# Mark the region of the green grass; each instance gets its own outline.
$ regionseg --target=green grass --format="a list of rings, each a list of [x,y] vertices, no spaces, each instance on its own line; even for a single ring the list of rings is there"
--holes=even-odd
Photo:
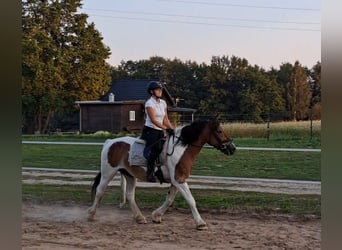
[[[224,129],[233,139],[235,144],[240,147],[273,147],[308,148],[321,148],[321,141],[320,137],[321,133],[321,121],[313,121],[313,135],[310,134],[310,127],[311,125],[309,121],[302,121],[300,122],[286,122],[270,123],[270,137],[267,139],[267,128],[265,123],[261,124],[247,123],[226,123],[222,125]],[[131,136],[136,137],[140,134],[134,134],[120,133],[116,134],[106,133],[97,133],[93,134],[57,135],[22,135],[22,140],[39,141],[64,141],[87,142],[103,142],[109,138],[114,138],[124,136]]]
[[[314,137],[311,139],[307,137],[284,135],[274,135],[268,141],[267,138],[249,137],[232,137],[235,145],[241,147],[268,147],[291,148],[315,148],[317,149],[321,147],[320,137]],[[33,135],[22,135],[22,141],[50,141],[54,142],[58,141],[75,142],[94,142],[103,143],[106,139],[119,137],[118,135],[104,136],[82,135],[50,135],[41,135],[37,136]],[[138,135],[133,135],[129,134],[129,136],[138,137]]]
[[[234,155],[227,156],[216,150],[210,149],[203,149],[194,163],[192,174],[201,175],[224,176],[237,177],[260,178],[293,179],[291,180],[320,180],[321,173],[320,168],[320,159],[321,153],[317,152],[297,152],[275,151],[248,151],[246,150],[236,151]]]
[[[101,146],[84,145],[80,146],[76,145],[49,145],[23,144],[22,149],[22,166],[27,167],[59,168],[64,169],[74,169],[95,170],[99,170],[100,160]]]
[[[106,139],[119,137],[124,136],[128,136],[137,137],[140,135],[138,134],[119,133],[117,134],[105,133],[102,133],[98,134],[63,134],[57,135],[59,134],[47,135],[49,134],[43,135],[22,135],[22,140],[35,141],[53,141],[84,142],[98,142],[103,143]]]
[[[283,135],[276,135],[272,136],[268,141],[267,138],[257,138],[249,137],[237,138],[233,138],[234,144],[239,147],[256,147],[277,148],[298,148],[317,149],[321,149],[321,144],[320,137],[314,137],[311,139],[308,137],[294,136],[293,134],[292,136],[281,134]]]
[[[257,138],[267,138],[267,134],[269,133],[269,139],[282,137],[283,138],[291,138],[295,137],[305,139],[310,139],[315,138],[319,140],[321,132],[321,121],[313,121],[312,123],[309,121],[301,121],[295,122],[278,122],[274,123],[270,122],[269,124],[265,123],[239,123],[235,122],[231,123],[226,123],[222,125],[226,132],[233,137],[246,138],[250,137]],[[266,126],[269,125],[269,128]]]
[[[237,150],[235,154],[231,156],[225,155],[214,149],[205,149],[204,147],[195,162],[191,174],[196,175],[223,176],[239,177],[262,178],[294,179],[297,180],[320,180],[320,152],[300,152],[270,151],[257,151]],[[101,146],[55,145],[47,145],[25,144],[22,147],[22,166],[27,167],[59,168],[66,169],[73,169],[96,170],[100,170],[100,158]]]
[[[234,176],[257,178],[277,178],[311,180],[320,180],[320,153],[279,152],[261,151],[241,151],[232,156],[227,156],[214,149],[203,149],[194,164],[192,174],[203,175]],[[199,209],[207,209],[264,213],[273,212],[299,215],[311,214],[320,215],[320,195],[288,195],[233,191],[201,190],[192,190]],[[43,145],[23,145],[23,166],[82,169],[98,170],[101,146]],[[23,199],[42,201],[63,202],[90,203],[90,187],[80,186],[22,185],[22,195]],[[167,189],[150,189],[138,188],[136,193],[138,204],[143,207],[157,207],[164,201]],[[119,205],[119,187],[109,187],[110,191],[105,193],[101,203]],[[178,195],[172,207],[188,209],[188,205],[182,197]]]
[[[251,192],[230,191],[224,190],[196,190],[195,188],[192,192],[199,210],[232,211],[252,213],[274,213],[289,214],[298,216],[309,215],[313,215],[320,216],[320,209],[321,203],[319,195],[295,195],[275,194]],[[22,184],[22,196],[23,200],[34,200],[40,202],[73,202],[90,205],[92,201],[90,199],[90,187],[81,186],[33,185]],[[163,204],[168,188],[137,188],[136,199],[138,206],[142,208],[156,208]],[[119,187],[108,187],[101,201],[101,204],[108,204],[118,206],[119,202]],[[189,209],[188,205],[181,195],[178,194],[172,206],[174,208]]]
[[[233,156],[227,156],[214,149],[203,149],[194,164],[191,175],[200,175],[229,176],[235,177],[268,178],[305,180],[321,180],[320,162],[321,152],[249,151],[245,150],[237,150]],[[298,216],[307,215],[313,215],[320,216],[321,195],[293,195],[221,190],[192,190],[195,199],[199,210],[222,210],[252,213],[284,213]],[[265,124],[225,124],[224,128],[233,138],[235,144],[239,147],[269,147],[292,148],[320,148],[321,144],[320,135],[320,120],[314,123],[313,134],[311,138],[309,122],[295,122],[270,124],[270,136],[268,141]],[[22,166],[29,167],[60,168],[94,170],[99,170],[101,146],[53,145],[38,145],[22,144]],[[90,187],[80,186],[34,185],[22,184],[22,200],[34,200],[44,202],[76,202],[90,205]],[[21,140],[50,141],[97,142],[103,143],[106,139],[129,135],[136,137],[138,134],[112,134],[71,135],[23,135]],[[137,188],[136,197],[137,202],[140,207],[156,208],[161,205],[167,192],[167,188]],[[106,204],[119,205],[119,187],[109,187],[100,204]],[[174,208],[189,208],[183,197],[178,194],[173,205]]]

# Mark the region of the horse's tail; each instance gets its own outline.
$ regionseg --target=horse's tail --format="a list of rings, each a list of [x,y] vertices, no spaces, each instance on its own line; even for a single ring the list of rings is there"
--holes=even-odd
[[[91,189],[91,199],[93,200],[96,193],[96,189],[100,182],[101,178],[101,172],[99,172],[95,178],[94,177],[94,181]]]

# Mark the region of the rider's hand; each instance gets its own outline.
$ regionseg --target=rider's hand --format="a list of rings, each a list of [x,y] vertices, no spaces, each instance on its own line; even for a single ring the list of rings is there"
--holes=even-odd
[[[167,127],[166,132],[167,132],[169,136],[174,135],[174,129],[168,128]]]

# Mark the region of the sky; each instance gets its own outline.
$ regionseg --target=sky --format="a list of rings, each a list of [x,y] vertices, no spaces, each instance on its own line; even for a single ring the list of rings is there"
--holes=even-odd
[[[147,59],[153,56],[158,56],[172,60],[176,58],[184,62],[189,61],[210,64],[212,56],[235,56],[247,59],[250,65],[257,65],[267,70],[272,67],[277,68],[284,63],[294,64],[297,59],[304,66],[310,68],[318,62],[321,62],[321,1],[315,0],[172,0],[82,0],[83,7],[78,11],[88,15],[88,23],[93,22],[103,38],[103,43],[111,49],[111,55],[107,62],[113,66],[118,66],[120,62],[130,60],[137,61]]]

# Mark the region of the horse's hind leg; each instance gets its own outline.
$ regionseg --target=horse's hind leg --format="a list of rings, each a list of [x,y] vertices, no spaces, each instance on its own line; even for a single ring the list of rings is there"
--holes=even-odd
[[[93,204],[88,210],[88,220],[94,220],[95,212],[96,214],[96,209],[99,204],[107,186],[112,179],[116,173],[116,171],[113,171],[112,173],[105,175],[101,175],[101,179],[99,184],[96,188],[96,193],[95,198]]]
[[[126,196],[133,214],[133,216],[137,223],[142,224],[143,224],[147,223],[146,219],[141,212],[135,201],[135,194],[136,182],[136,178],[129,175],[125,175],[126,181]]]
[[[157,223],[161,223],[162,217],[167,210],[172,204],[175,198],[178,191],[176,187],[173,185],[171,185],[167,194],[165,202],[159,208],[152,212],[152,218],[153,222]]]
[[[120,188],[121,186],[120,202],[119,207],[122,208],[126,205],[126,188],[127,184],[126,183],[126,179],[124,175],[122,173],[120,176]]]

